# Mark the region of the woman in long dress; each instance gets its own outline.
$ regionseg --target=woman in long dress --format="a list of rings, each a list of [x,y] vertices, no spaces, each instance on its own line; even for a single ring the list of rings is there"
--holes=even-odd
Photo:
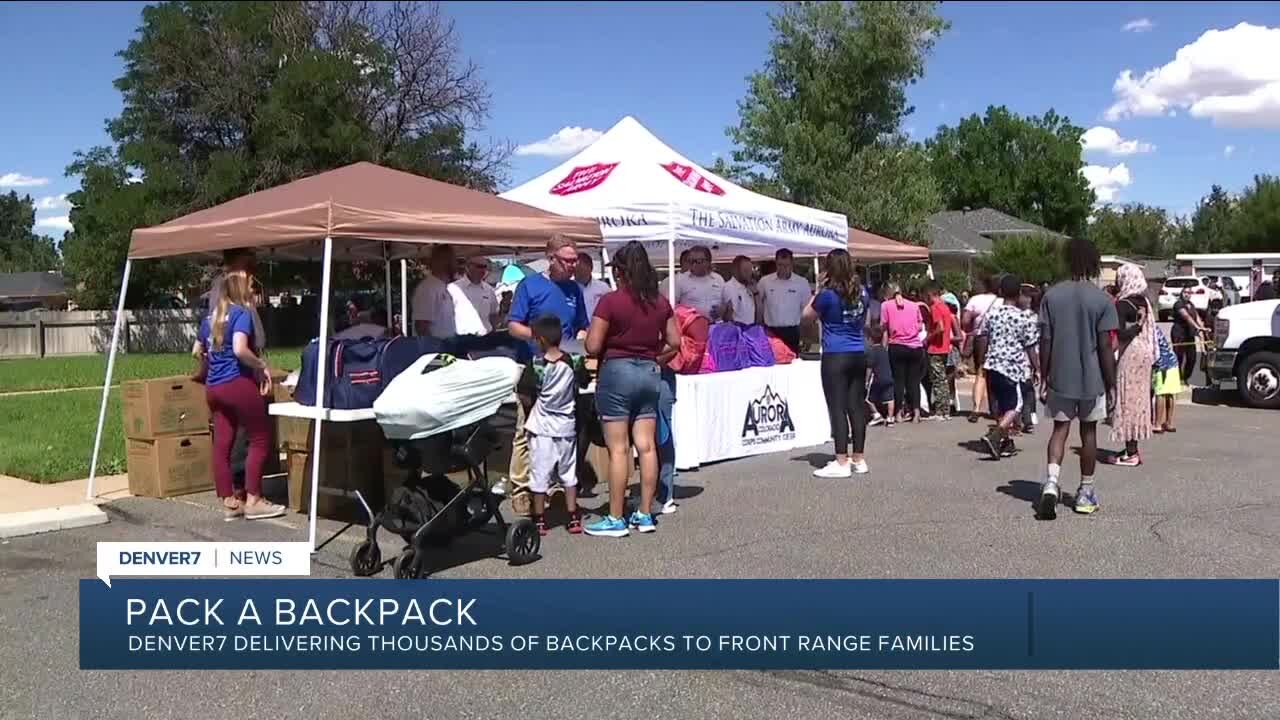
[[[1112,421],[1112,441],[1125,443],[1124,451],[1113,461],[1118,465],[1134,468],[1142,463],[1138,442],[1152,437],[1152,410],[1151,397],[1152,367],[1156,357],[1156,346],[1154,317],[1147,296],[1147,282],[1140,268],[1133,264],[1123,264],[1117,271],[1118,298],[1117,311],[1120,321],[1115,414]]]

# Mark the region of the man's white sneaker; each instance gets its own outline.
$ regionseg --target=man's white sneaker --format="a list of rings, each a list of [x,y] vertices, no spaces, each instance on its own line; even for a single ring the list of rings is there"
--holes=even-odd
[[[661,506],[660,514],[667,515],[677,512],[678,506],[673,499],[670,499]]]
[[[865,474],[869,473],[869,467],[865,459],[860,461],[851,461],[850,464],[852,468],[852,472],[855,474]]]
[[[826,464],[824,467],[814,471],[813,476],[821,478],[849,478],[852,474],[852,463],[847,463],[841,464],[834,460]]]

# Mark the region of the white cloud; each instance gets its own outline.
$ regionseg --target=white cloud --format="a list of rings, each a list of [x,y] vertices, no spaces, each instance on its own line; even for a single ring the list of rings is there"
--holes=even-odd
[[[1231,29],[1207,31],[1191,43],[1180,48],[1171,62],[1138,75],[1127,69],[1120,73],[1112,87],[1116,100],[1103,115],[1110,121],[1132,116],[1173,115],[1177,109],[1187,109],[1192,117],[1209,119],[1218,125],[1242,127],[1280,128],[1280,29],[1241,23]]]
[[[567,126],[548,137],[531,143],[520,145],[515,149],[515,155],[526,156],[564,157],[583,150],[601,137],[603,133],[598,130],[573,126]]]
[[[56,210],[70,207],[67,198],[67,193],[55,196],[44,196],[35,201],[35,208],[39,211]]]
[[[38,228],[63,231],[71,231],[73,227],[67,215],[42,218],[36,221],[35,226]]]
[[[1122,31],[1140,33],[1147,32],[1154,28],[1155,23],[1147,18],[1138,18],[1127,23],[1122,27]]]
[[[1224,147],[1223,153],[1224,157],[1229,158],[1234,154],[1236,148],[1232,145],[1228,145]]]
[[[1096,194],[1098,202],[1102,204],[1113,202],[1121,188],[1129,186],[1132,181],[1130,171],[1124,163],[1120,163],[1112,167],[1097,165],[1088,165],[1084,167],[1080,171]]]
[[[33,187],[47,185],[50,179],[29,176],[15,172],[0,175],[0,187]]]
[[[1081,141],[1085,151],[1099,151],[1115,156],[1124,156],[1152,152],[1156,147],[1152,144],[1132,139],[1124,140],[1116,130],[1102,126],[1096,126],[1086,131],[1082,136]]]

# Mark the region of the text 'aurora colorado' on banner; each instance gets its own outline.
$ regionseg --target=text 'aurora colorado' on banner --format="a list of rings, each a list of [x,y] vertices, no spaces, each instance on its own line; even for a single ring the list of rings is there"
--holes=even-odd
[[[108,587],[93,579],[80,582],[80,656],[82,669],[1144,669],[1280,669],[1280,580],[482,580],[125,580]],[[1089,612],[1090,632],[1083,636],[1075,620],[1083,608]]]

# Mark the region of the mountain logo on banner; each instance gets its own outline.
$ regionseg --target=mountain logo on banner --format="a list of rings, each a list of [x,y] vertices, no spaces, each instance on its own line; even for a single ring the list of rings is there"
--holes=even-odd
[[[609,176],[619,163],[599,163],[573,168],[567,176],[551,188],[549,192],[554,195],[565,196],[590,190],[602,184]]]
[[[725,195],[725,191],[716,184],[702,175],[699,171],[692,167],[673,162],[661,166],[674,177],[687,186],[699,191],[719,196]]]
[[[750,401],[747,406],[742,433],[742,445],[757,445],[771,443],[776,441],[794,439],[796,428],[790,414],[787,400],[767,386],[761,396]]]

